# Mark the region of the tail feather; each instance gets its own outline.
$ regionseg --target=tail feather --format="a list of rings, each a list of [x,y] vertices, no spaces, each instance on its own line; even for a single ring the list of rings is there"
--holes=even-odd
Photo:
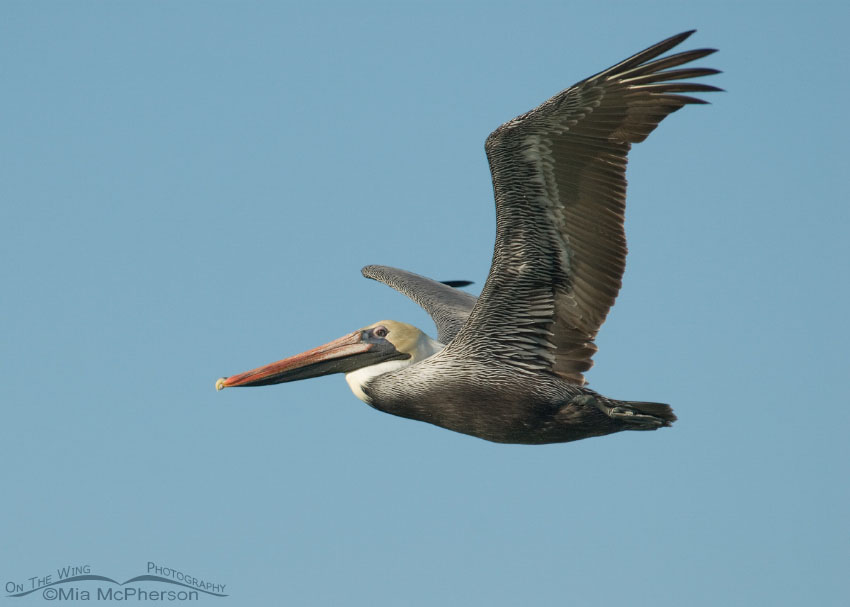
[[[632,401],[622,401],[624,405],[628,406],[637,410],[638,412],[659,417],[671,423],[677,420],[677,418],[670,405],[654,402]]]
[[[629,423],[634,423],[637,429],[644,429],[639,426],[647,426],[651,429],[670,426],[678,419],[670,406],[662,403],[637,401],[615,401],[616,405],[608,415]]]

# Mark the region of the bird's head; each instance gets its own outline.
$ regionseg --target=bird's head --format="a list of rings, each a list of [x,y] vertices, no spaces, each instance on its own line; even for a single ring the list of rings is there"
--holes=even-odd
[[[367,400],[361,387],[373,377],[409,366],[439,351],[443,346],[412,325],[385,319],[306,352],[239,374],[220,379],[215,383],[218,390],[229,387],[260,386],[293,381],[335,373],[344,373],[351,389],[362,400]]]

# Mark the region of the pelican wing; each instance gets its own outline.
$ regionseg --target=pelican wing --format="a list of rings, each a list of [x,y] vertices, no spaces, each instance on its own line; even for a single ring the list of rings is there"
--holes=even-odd
[[[624,228],[627,155],[631,144],[644,140],[666,116],[688,104],[706,102],[680,93],[718,91],[716,87],[681,80],[719,73],[711,68],[677,67],[713,53],[713,49],[694,50],[658,58],[694,33],[688,31],[659,43],[562,92],[531,111],[499,127],[485,142],[492,175],[497,213],[497,233],[491,270],[481,295],[466,324],[449,350],[463,356],[481,353],[530,370],[546,369],[577,385],[586,383],[582,373],[590,368],[596,348],[593,341],[621,287],[627,249]]]
[[[428,312],[437,327],[439,341],[445,344],[452,340],[466,321],[477,300],[475,296],[442,283],[407,271],[385,266],[372,265],[362,268],[362,274],[366,277],[382,282],[412,299]],[[457,280],[458,284],[467,282]]]

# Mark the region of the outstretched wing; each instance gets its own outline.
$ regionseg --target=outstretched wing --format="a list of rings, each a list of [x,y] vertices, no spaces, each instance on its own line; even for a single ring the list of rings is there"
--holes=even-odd
[[[476,297],[446,284],[407,271],[385,266],[371,265],[363,268],[361,272],[364,276],[384,283],[409,297],[427,311],[437,326],[439,341],[446,344],[453,339],[465,322],[476,302]],[[467,281],[449,281],[453,284],[471,284]]]
[[[719,73],[711,68],[678,67],[711,54],[714,49],[699,49],[658,58],[694,33],[686,32],[659,43],[562,92],[527,113],[499,127],[485,142],[492,175],[497,210],[497,232],[491,271],[475,308],[450,349],[457,355],[484,354],[527,369],[546,369],[576,384],[586,383],[582,373],[592,366],[591,358],[597,347],[592,343],[621,287],[627,249],[624,228],[627,154],[632,143],[643,141],[667,115],[688,104],[705,102],[681,93],[719,91],[715,86],[680,81]]]

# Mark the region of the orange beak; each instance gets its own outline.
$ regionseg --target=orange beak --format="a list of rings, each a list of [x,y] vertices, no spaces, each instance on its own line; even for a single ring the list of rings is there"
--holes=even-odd
[[[220,379],[216,383],[217,390],[229,387],[256,386],[295,381],[335,373],[345,373],[390,359],[406,357],[406,354],[401,354],[388,342],[369,341],[362,331],[356,331],[331,342],[308,351],[246,372]]]

